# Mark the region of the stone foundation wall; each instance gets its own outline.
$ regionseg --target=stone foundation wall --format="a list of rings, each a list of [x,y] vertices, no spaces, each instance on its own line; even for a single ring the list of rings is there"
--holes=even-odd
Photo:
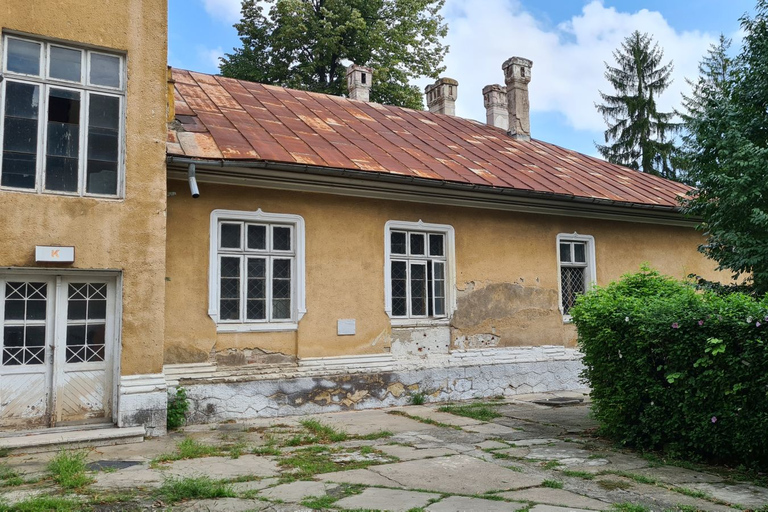
[[[118,391],[118,403],[116,421],[118,427],[125,427],[144,426],[149,437],[166,435],[167,395],[167,386],[164,374],[147,374],[145,375],[121,376]]]
[[[427,402],[438,402],[582,388],[586,385],[578,378],[583,367],[577,352],[560,348],[558,359],[525,362],[515,361],[494,363],[489,361],[488,355],[478,354],[472,357],[460,354],[458,358],[467,361],[478,360],[484,363],[464,366],[451,365],[371,371],[357,370],[355,374],[327,367],[313,375],[288,375],[253,379],[242,375],[208,379],[182,379],[179,384],[186,388],[190,402],[189,423],[201,423],[262,417],[274,417],[406,405],[415,393],[424,393]]]

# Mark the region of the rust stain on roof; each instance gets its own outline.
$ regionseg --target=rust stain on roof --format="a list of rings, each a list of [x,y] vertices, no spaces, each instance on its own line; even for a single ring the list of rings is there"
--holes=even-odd
[[[685,185],[642,173],[537,140],[523,141],[510,138],[505,131],[476,121],[308,92],[173,69],[176,122],[172,125],[166,146],[168,154],[198,158],[238,160],[260,160],[289,164],[299,163],[330,168],[421,177],[433,180],[539,192],[567,197],[597,198],[644,205],[678,206],[678,197],[684,197],[690,189]]]

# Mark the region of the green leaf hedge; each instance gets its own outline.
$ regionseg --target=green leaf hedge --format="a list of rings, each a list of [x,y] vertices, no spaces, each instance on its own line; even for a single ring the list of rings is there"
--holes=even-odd
[[[640,272],[623,276],[621,280],[596,289],[579,298],[571,313],[577,328],[585,369],[583,375],[592,387],[593,415],[601,422],[601,432],[622,444],[646,450],[660,450],[674,456],[767,468],[768,461],[768,298],[758,299],[739,293],[723,295],[697,291],[689,284],[678,282],[644,266]]]

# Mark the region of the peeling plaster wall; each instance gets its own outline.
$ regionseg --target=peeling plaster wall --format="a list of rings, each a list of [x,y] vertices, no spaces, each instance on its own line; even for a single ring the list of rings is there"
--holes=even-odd
[[[704,238],[692,228],[509,212],[301,192],[200,183],[200,198],[191,199],[186,181],[169,180],[168,190],[177,194],[168,200],[168,226],[165,364],[178,364],[217,360],[229,364],[246,361],[256,352],[290,359],[390,353],[397,358],[417,358],[463,348],[512,347],[555,345],[574,347],[576,334],[573,326],[564,324],[558,306],[557,234],[577,232],[595,237],[597,283],[604,285],[646,262],[665,273],[681,279],[692,272],[715,279],[714,265],[695,250]],[[209,225],[211,211],[218,208],[302,215],[306,226],[306,314],[293,332],[219,333],[207,313]],[[449,325],[410,329],[394,328],[384,310],[384,226],[388,220],[449,224],[455,229],[457,309]],[[337,336],[338,319],[356,319],[355,335]]]
[[[298,376],[290,378],[275,378],[213,384],[191,381],[181,382],[187,391],[191,406],[188,416],[188,423],[201,423],[262,417],[275,417],[407,405],[413,393],[423,393],[427,401],[436,402],[581,388],[585,387],[578,377],[583,367],[579,359],[567,359],[522,363],[491,364],[439,367],[347,375]]]

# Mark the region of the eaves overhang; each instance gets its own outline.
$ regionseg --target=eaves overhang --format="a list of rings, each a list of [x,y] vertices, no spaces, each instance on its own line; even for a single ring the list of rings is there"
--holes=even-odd
[[[606,199],[462,183],[386,173],[258,160],[205,159],[167,155],[168,179],[187,180],[188,164],[195,164],[198,182],[245,186],[414,202],[551,215],[692,227],[700,223],[701,219],[684,216],[680,207],[624,202]]]

